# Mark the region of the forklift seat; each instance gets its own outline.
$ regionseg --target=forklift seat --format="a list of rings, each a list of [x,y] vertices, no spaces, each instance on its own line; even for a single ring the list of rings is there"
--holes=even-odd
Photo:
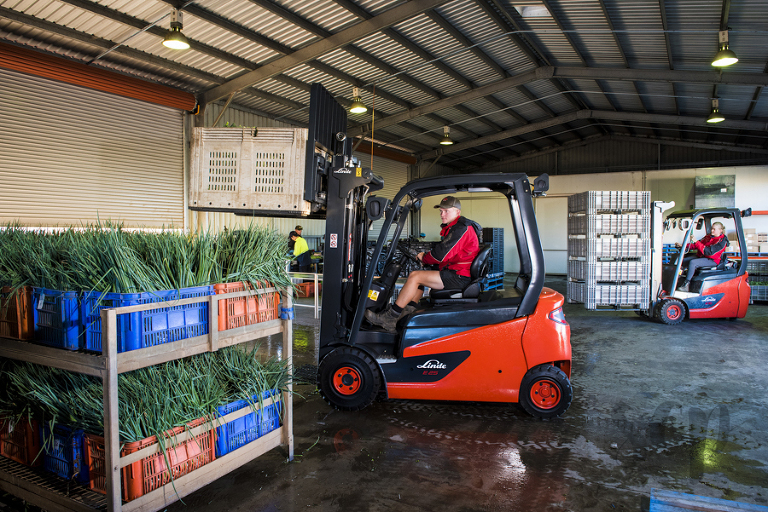
[[[463,302],[478,302],[480,295],[483,290],[482,285],[482,281],[486,276],[489,270],[489,262],[491,251],[491,246],[486,244],[481,246],[480,250],[470,266],[470,272],[471,282],[463,289],[454,289],[430,290],[430,297],[435,305],[439,304]]]

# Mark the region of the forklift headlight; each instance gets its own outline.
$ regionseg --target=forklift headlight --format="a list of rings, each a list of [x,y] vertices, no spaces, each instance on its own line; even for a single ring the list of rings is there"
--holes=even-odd
[[[567,326],[567,323],[562,307],[561,307],[554,310],[549,313],[548,318],[553,321]]]

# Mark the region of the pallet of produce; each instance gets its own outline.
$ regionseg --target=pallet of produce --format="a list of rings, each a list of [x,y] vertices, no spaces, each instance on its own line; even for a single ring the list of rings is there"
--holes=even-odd
[[[224,299],[218,301],[218,330],[223,331],[234,328],[279,319],[279,308],[280,298],[278,292],[263,293],[258,290],[272,287],[272,285],[268,283],[257,283],[255,291],[253,284],[246,282],[237,282],[235,283],[223,283],[214,285],[215,294],[225,294],[253,290],[254,294],[249,296]]]
[[[40,443],[41,439],[38,421],[28,418],[1,417],[0,420],[0,455],[25,465],[30,466],[38,466],[42,464],[42,458],[40,455],[41,447]]]
[[[118,353],[172,342],[209,333],[209,302],[200,302],[178,306],[163,305],[157,309],[143,311],[117,316]],[[86,292],[83,296],[81,313],[85,335],[84,349],[101,352],[101,309],[155,303],[171,303],[176,300],[187,298],[214,295],[214,286],[202,286],[171,290],[128,294],[112,293]]]
[[[22,340],[31,340],[34,335],[34,315],[32,305],[32,287],[27,286],[14,290],[10,287],[3,287],[0,291],[0,337],[5,337]]]

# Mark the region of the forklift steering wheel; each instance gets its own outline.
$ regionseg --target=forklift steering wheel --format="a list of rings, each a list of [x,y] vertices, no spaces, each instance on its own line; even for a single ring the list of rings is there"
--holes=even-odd
[[[397,246],[401,253],[410,259],[422,265],[422,261],[418,257],[417,253],[414,251],[403,242],[398,242]]]

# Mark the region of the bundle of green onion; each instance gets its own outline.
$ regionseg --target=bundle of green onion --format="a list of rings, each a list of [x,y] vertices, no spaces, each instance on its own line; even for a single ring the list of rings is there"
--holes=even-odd
[[[0,286],[20,287],[25,285],[67,291],[87,291],[133,293],[169,290],[223,283],[247,281],[253,284],[268,282],[279,287],[291,286],[291,282],[284,268],[285,237],[272,230],[253,224],[245,229],[218,233],[185,234],[170,230],[155,233],[142,231],[130,232],[113,223],[107,222],[50,233],[26,230],[18,224],[9,224],[0,230]]]
[[[119,429],[121,442],[133,442],[164,433],[177,426],[183,426],[199,418],[206,417],[213,421],[217,407],[242,398],[254,403],[252,396],[262,396],[266,390],[286,390],[290,380],[287,362],[271,358],[263,364],[256,356],[256,348],[250,353],[239,347],[229,347],[221,350],[121,374],[118,381],[119,413]],[[18,417],[31,415],[50,424],[58,423],[99,435],[103,435],[103,396],[101,379],[28,363],[0,361],[0,381],[7,385],[0,415]]]

